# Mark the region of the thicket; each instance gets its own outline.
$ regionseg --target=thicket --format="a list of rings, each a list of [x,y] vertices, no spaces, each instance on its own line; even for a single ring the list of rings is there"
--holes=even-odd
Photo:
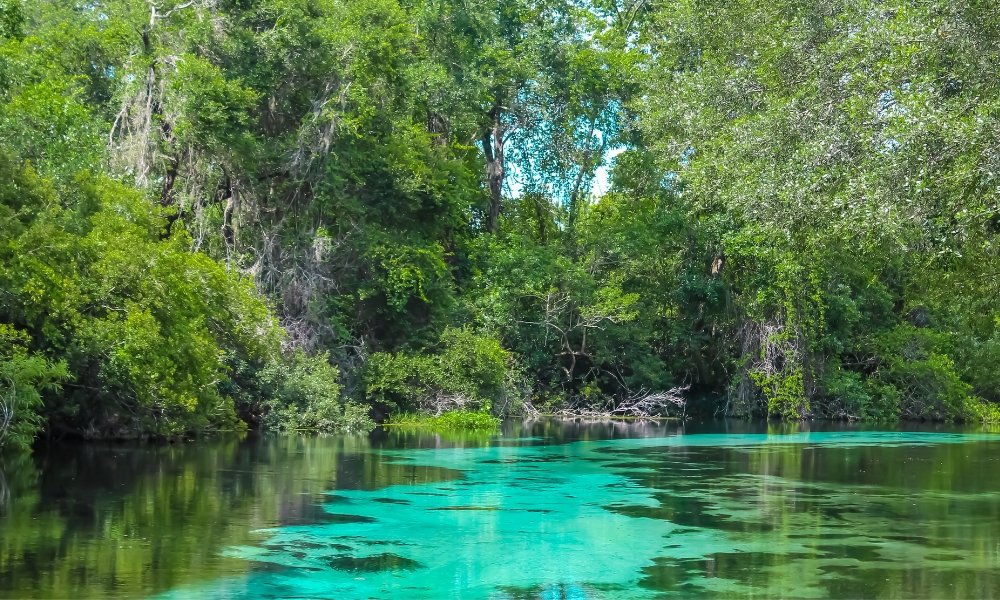
[[[283,429],[365,429],[372,419],[406,412],[551,410],[600,407],[685,388],[690,412],[789,418],[996,420],[1000,401],[1000,312],[997,308],[1000,165],[1000,7],[975,1],[764,1],[506,0],[475,7],[452,0],[91,0],[83,2],[0,0],[0,408],[6,443],[25,446],[37,435],[168,436],[247,423]]]

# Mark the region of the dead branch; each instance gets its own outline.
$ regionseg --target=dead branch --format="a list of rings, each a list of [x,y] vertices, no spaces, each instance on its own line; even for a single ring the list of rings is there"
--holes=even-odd
[[[602,406],[596,407],[579,403],[557,411],[556,416],[568,418],[580,418],[592,420],[605,420],[619,418],[646,420],[666,418],[686,418],[686,400],[683,394],[690,389],[690,385],[685,385],[658,392],[650,392],[643,390],[619,401],[609,397]]]

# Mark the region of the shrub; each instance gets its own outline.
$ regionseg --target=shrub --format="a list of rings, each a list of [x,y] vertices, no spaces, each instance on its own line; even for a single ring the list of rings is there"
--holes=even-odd
[[[329,356],[325,353],[310,357],[299,349],[283,360],[266,367],[260,374],[260,393],[264,394],[262,425],[271,430],[332,432],[339,431],[367,431],[374,427],[365,407],[349,402],[342,402],[338,369],[329,363]]]
[[[496,404],[508,394],[507,384],[510,359],[508,354],[496,339],[465,329],[448,328],[443,333],[433,353],[377,353],[372,355],[367,363],[364,376],[365,392],[368,399],[392,413],[418,410],[439,413],[451,407],[474,412],[490,412]]]
[[[859,373],[842,369],[837,365],[833,365],[823,379],[822,383],[825,399],[824,405],[829,406],[824,416],[834,418],[844,418],[852,420],[873,421],[893,421],[899,419],[900,409],[900,392],[893,386],[875,379],[863,379]]]
[[[769,374],[759,371],[750,371],[749,375],[754,384],[762,391],[767,403],[767,413],[769,417],[778,417],[792,419],[801,419],[809,415],[809,401],[805,393],[803,373],[801,367]]]
[[[997,407],[974,395],[972,386],[963,379],[958,368],[950,355],[949,340],[945,334],[926,328],[920,328],[904,323],[883,335],[879,343],[881,365],[877,374],[877,383],[895,388],[899,398],[899,410],[902,416],[910,418],[953,421],[976,420],[990,420],[997,411]]]
[[[58,192],[30,167],[0,156],[0,287],[5,293],[0,308],[0,321],[25,333],[27,347],[44,349],[52,360],[64,363],[73,386],[64,394],[46,399],[44,418],[61,428],[93,437],[175,436],[198,430],[239,427],[232,398],[224,389],[229,381],[231,357],[241,357],[249,363],[264,364],[279,352],[280,328],[250,281],[208,257],[190,250],[191,239],[179,225],[165,238],[164,221],[140,194],[110,180],[81,175],[72,191]]]
[[[61,362],[54,363],[36,354],[29,353],[23,346],[28,337],[7,325],[0,324],[0,449],[9,448],[24,450],[30,447],[43,423],[41,412],[41,391],[56,389],[68,375],[65,364]]]

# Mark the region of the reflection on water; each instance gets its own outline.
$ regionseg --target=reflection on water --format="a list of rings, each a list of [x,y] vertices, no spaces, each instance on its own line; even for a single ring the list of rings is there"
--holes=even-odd
[[[0,597],[406,598],[854,598],[859,597],[992,598],[1000,593],[1000,435],[967,430],[885,431],[739,423],[671,425],[632,424],[588,425],[547,422],[505,424],[504,436],[377,433],[369,437],[278,437],[207,441],[177,446],[70,445],[41,449],[35,456],[0,462]]]

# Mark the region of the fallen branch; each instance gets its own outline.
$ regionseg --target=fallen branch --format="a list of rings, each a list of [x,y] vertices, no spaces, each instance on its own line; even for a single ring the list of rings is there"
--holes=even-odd
[[[683,395],[691,386],[686,385],[659,392],[648,392],[644,390],[617,402],[613,399],[608,399],[603,406],[597,407],[577,404],[557,411],[556,416],[567,418],[579,418],[591,420],[603,420],[621,418],[644,420],[667,418],[686,418],[686,400]]]

